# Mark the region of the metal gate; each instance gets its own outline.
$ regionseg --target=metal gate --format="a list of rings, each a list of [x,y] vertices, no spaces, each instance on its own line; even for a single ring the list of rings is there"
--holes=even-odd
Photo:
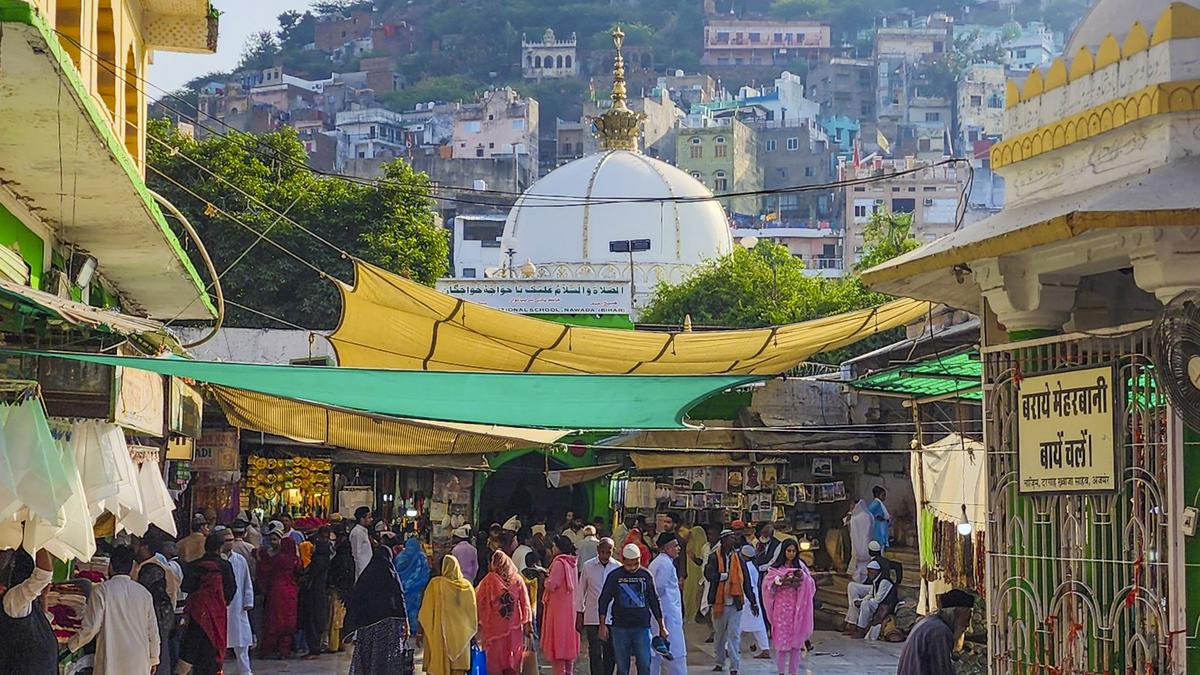
[[[1183,673],[1182,550],[1173,523],[1182,507],[1181,429],[1168,410],[1149,359],[1148,329],[1114,337],[1071,335],[984,348],[985,382],[985,439],[989,459],[988,474],[990,519],[987,530],[987,574],[990,673]],[[1110,495],[1019,495],[1017,474],[1017,384],[1021,378],[1066,368],[1117,364],[1117,491]]]

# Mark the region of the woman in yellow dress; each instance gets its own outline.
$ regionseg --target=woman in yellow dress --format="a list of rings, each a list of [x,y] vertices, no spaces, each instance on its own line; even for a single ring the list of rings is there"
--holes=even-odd
[[[424,634],[424,670],[431,675],[455,675],[471,670],[471,655],[470,644],[478,629],[477,609],[475,592],[470,582],[464,578],[458,561],[453,555],[445,555],[442,561],[441,575],[431,578],[426,588],[419,612],[419,621]]]
[[[685,613],[684,620],[695,620],[700,610],[704,577],[703,572],[703,566],[706,558],[707,540],[707,534],[703,526],[696,524],[689,529],[687,537],[685,550],[687,569],[687,574],[684,586],[683,604]]]

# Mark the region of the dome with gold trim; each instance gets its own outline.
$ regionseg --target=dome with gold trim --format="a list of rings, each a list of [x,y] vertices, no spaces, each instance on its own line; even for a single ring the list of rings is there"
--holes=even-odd
[[[539,276],[579,279],[629,279],[629,254],[610,252],[610,241],[650,239],[650,250],[634,253],[634,276],[639,305],[661,280],[679,282],[700,262],[730,253],[733,243],[725,212],[704,184],[676,167],[637,152],[637,141],[643,114],[627,108],[621,43],[623,35],[618,27],[613,34],[617,52],[614,61],[613,106],[593,121],[602,151],[564,164],[535,183],[518,199],[506,220],[504,231],[505,248],[513,248],[515,264],[531,261],[539,268]],[[682,201],[661,201],[681,197]]]

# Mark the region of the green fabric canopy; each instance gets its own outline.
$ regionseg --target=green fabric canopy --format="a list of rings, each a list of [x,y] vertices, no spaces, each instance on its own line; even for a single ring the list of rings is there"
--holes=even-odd
[[[266,394],[385,415],[440,421],[512,426],[576,429],[681,429],[684,413],[701,400],[723,390],[764,379],[756,376],[664,376],[529,374],[394,370],[198,361],[175,358],[124,357],[72,352],[24,352],[24,353],[113,366],[128,367]]]

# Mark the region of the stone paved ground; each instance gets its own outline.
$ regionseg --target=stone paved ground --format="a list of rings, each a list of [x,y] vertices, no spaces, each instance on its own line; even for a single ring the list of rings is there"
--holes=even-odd
[[[821,631],[815,634],[813,640],[814,652],[809,658],[802,675],[894,675],[901,645],[878,642],[867,642],[847,639],[837,633]],[[256,675],[273,675],[281,673],[296,675],[340,674],[348,671],[350,657],[346,654],[323,656],[317,660],[257,661],[252,664]],[[710,675],[713,658],[712,645],[701,642],[707,635],[707,629],[689,624],[687,631],[689,650],[689,675]],[[751,658],[746,648],[747,640],[743,640],[743,664],[739,675],[776,675],[774,661]],[[586,645],[585,651],[576,662],[576,675],[587,675]],[[226,673],[232,673],[236,667],[232,662],[226,662]],[[551,673],[548,663],[542,662],[543,675]],[[418,649],[418,674],[422,672],[420,668],[420,654]]]

